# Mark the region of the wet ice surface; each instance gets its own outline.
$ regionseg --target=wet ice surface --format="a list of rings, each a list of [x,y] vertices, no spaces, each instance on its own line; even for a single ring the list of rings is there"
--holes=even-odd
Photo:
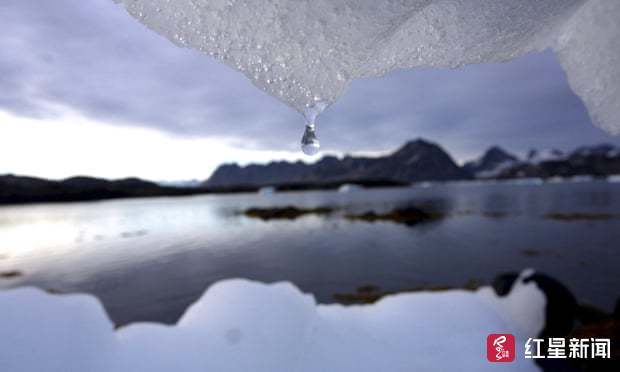
[[[368,0],[351,2],[344,0],[268,0],[261,1],[223,0],[115,0],[126,8],[129,13],[151,29],[163,35],[179,46],[197,49],[218,59],[245,74],[254,84],[302,113],[318,103],[327,105],[337,101],[352,79],[381,75],[397,68],[411,68],[420,66],[453,67],[474,63],[506,61],[529,52],[550,48],[556,51],[573,89],[584,101],[596,124],[613,133],[620,133],[620,66],[620,2],[613,0],[465,0]]]
[[[345,193],[334,191],[319,192],[229,195],[124,200],[84,203],[0,207],[0,273],[19,269],[23,276],[0,280],[0,287],[34,285],[63,292],[87,292],[99,296],[114,322],[121,324],[133,321],[149,320],[172,323],[213,283],[219,280],[238,277],[268,282],[291,281],[304,292],[314,294],[320,303],[334,302],[333,293],[349,293],[366,284],[373,284],[388,292],[428,286],[461,286],[473,279],[488,283],[498,274],[531,267],[555,277],[570,288],[579,300],[612,310],[619,287],[617,243],[620,239],[620,218],[565,221],[543,218],[546,213],[598,213],[617,214],[620,209],[620,183],[585,182],[580,183],[529,185],[442,185],[425,188],[378,189]],[[347,220],[336,216],[307,216],[291,221],[281,220],[263,221],[234,214],[249,207],[294,205],[300,207],[334,206],[356,213],[372,210],[381,211],[412,204],[428,206],[449,213],[452,217],[413,227],[386,222],[371,223]]]

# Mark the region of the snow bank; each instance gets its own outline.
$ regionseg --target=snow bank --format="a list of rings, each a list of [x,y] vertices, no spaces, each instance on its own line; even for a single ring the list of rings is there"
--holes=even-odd
[[[401,294],[387,297],[375,304],[363,306],[317,305],[312,296],[303,294],[290,283],[265,284],[236,279],[216,283],[189,309],[175,326],[147,323],[136,323],[116,331],[96,298],[86,295],[52,295],[34,288],[23,288],[0,292],[0,370],[5,371],[226,371],[339,371],[478,371],[491,370],[495,365],[486,361],[486,337],[488,333],[514,333],[518,344],[516,362],[501,366],[505,371],[537,371],[531,360],[524,360],[522,347],[526,338],[536,336],[543,327],[545,298],[535,284],[518,282],[508,296],[499,299],[489,287],[473,292],[457,290],[434,293]]]
[[[620,3],[616,0],[374,0],[271,0],[255,1],[245,0],[114,0],[124,6],[132,16],[180,46],[193,48],[206,53],[241,71],[259,87],[301,112],[307,111],[313,116],[339,97],[352,79],[381,75],[397,68],[410,68],[422,66],[453,67],[474,63],[506,61],[529,52],[550,48],[556,51],[574,90],[584,101],[595,123],[610,132],[620,133],[620,32]]]

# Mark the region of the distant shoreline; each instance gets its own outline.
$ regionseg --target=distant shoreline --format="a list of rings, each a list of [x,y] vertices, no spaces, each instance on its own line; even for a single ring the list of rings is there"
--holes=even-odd
[[[88,177],[75,177],[59,181],[55,181],[32,177],[9,175],[0,175],[0,205],[15,205],[41,203],[60,203],[135,198],[189,196],[193,195],[216,194],[255,193],[265,186],[259,185],[238,185],[227,187],[184,187],[162,186],[152,182],[134,178],[115,180],[110,180]],[[365,188],[388,187],[403,187],[409,184],[387,180],[355,180],[357,181],[329,182],[287,183],[271,186],[279,192],[292,191],[325,190],[335,190],[344,184],[354,183]]]
[[[118,180],[109,180],[87,177],[75,177],[60,181],[55,181],[31,177],[10,175],[0,175],[0,206],[11,205],[21,205],[41,203],[66,203],[138,198],[163,197],[177,197],[199,195],[207,195],[249,193],[259,193],[263,188],[268,188],[275,192],[283,192],[337,190],[346,185],[358,186],[363,189],[408,187],[418,185],[422,187],[427,187],[432,184],[441,184],[453,182],[490,183],[496,182],[537,183],[578,182],[600,180],[615,180],[618,175],[613,175],[609,177],[602,177],[587,175],[573,177],[525,178],[510,178],[504,179],[427,181],[411,183],[406,183],[387,180],[353,180],[333,182],[284,183],[277,185],[239,185],[228,187],[192,187],[162,186],[152,182],[134,178]]]

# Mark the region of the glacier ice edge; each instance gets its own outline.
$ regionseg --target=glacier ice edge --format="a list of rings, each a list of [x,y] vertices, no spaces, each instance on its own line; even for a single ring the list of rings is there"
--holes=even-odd
[[[239,0],[114,0],[145,25],[180,46],[199,50],[244,73],[255,85],[302,113],[320,103],[326,107],[338,99],[353,79],[381,75],[398,68],[433,67],[458,67],[466,64],[507,61],[530,52],[550,48],[555,51],[573,89],[583,100],[594,123],[610,133],[620,134],[620,2],[613,0],[412,0],[362,0],[351,3],[345,0],[266,0],[258,2]]]

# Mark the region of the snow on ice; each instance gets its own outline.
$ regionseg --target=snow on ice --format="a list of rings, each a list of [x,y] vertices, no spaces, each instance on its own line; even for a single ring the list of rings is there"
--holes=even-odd
[[[516,361],[502,366],[505,371],[538,371],[532,360],[519,356],[526,338],[537,336],[544,324],[546,298],[534,282],[517,282],[508,296],[498,297],[489,286],[474,292],[458,290],[391,295],[372,305],[345,306],[337,305],[317,305],[313,297],[302,293],[290,283],[265,284],[239,279],[220,281],[211,286],[200,299],[189,308],[175,326],[152,323],[137,323],[115,330],[98,300],[90,295],[54,295],[35,288],[21,288],[0,292],[0,370],[5,371],[248,371],[290,372],[299,371],[422,371],[441,370],[478,371],[491,370],[495,365],[486,361],[486,336],[490,333],[513,333],[518,341]]]

